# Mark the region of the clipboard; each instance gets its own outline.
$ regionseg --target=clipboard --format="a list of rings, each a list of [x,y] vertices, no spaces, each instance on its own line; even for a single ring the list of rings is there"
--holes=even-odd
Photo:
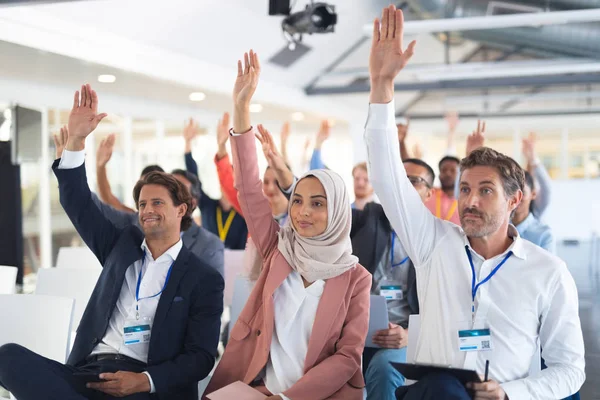
[[[429,374],[434,373],[443,373],[452,375],[464,385],[469,382],[478,383],[482,382],[480,377],[476,371],[463,369],[439,366],[440,365],[422,364],[417,364],[399,363],[391,362],[390,364],[397,370],[407,379],[417,381]]]
[[[389,325],[389,321],[387,305],[387,301],[385,297],[377,295],[370,295],[370,312],[368,332],[365,344],[365,347],[380,348],[380,346],[373,343],[372,340],[373,335],[379,330],[388,329]]]

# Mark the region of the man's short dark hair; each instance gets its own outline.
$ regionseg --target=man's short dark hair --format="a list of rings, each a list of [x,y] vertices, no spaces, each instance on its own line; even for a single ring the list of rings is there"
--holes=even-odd
[[[198,177],[194,174],[188,171],[180,169],[176,169],[172,171],[172,175],[177,175],[181,176],[190,181],[191,185],[190,191],[193,198],[199,202],[201,195],[201,185]]]
[[[412,158],[411,158],[404,160],[403,163],[411,163],[425,168],[430,176],[430,179],[428,183],[432,186],[433,186],[435,178],[435,173],[431,166],[424,161],[420,159]]]
[[[187,204],[187,210],[181,221],[180,229],[182,232],[187,230],[192,224],[192,220],[191,216],[193,209],[192,197],[189,190],[179,181],[172,175],[162,172],[153,171],[141,177],[136,184],[133,191],[133,195],[136,206],[139,211],[139,198],[142,188],[146,185],[152,184],[162,186],[167,189],[174,204],[176,206],[183,204]]]
[[[164,172],[164,169],[158,165],[147,165],[142,171],[140,177],[142,177],[147,174],[151,172]]]
[[[513,196],[519,190],[523,191],[525,180],[525,175],[524,171],[521,167],[514,159],[487,147],[482,147],[474,151],[468,156],[461,161],[460,165],[461,175],[466,170],[475,167],[482,166],[486,166],[495,168],[499,174],[506,197]]]
[[[441,169],[443,163],[447,161],[451,161],[457,163],[455,164],[460,165],[461,161],[457,157],[451,156],[445,156],[439,161],[438,168]]]

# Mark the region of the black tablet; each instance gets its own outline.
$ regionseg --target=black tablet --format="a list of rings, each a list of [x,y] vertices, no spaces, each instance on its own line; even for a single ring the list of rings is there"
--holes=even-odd
[[[471,382],[478,383],[482,382],[480,377],[476,371],[463,369],[445,367],[437,365],[421,364],[412,364],[391,362],[392,366],[402,374],[407,379],[418,381],[425,376],[432,373],[444,373],[449,374],[457,378],[461,383],[465,384]]]
[[[105,382],[107,381],[99,378],[100,373],[96,372],[95,373],[91,372],[77,372],[73,373],[74,378],[75,377],[86,383],[93,382]]]

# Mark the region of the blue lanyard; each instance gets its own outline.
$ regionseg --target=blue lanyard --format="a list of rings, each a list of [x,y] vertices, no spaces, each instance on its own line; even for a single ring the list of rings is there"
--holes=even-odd
[[[139,293],[142,277],[142,273],[143,269],[146,259],[146,252],[145,249],[143,255],[142,264],[138,277],[136,288],[136,319],[139,319],[139,311],[138,304],[141,300],[153,298],[159,296],[165,289],[168,283],[171,273],[175,260],[171,264],[168,271],[163,288],[159,292],[154,295],[141,298],[139,298]]]
[[[472,312],[473,320],[475,313],[475,299],[477,291],[479,287],[489,281],[513,254],[513,252],[509,251],[502,261],[494,268],[486,278],[477,284],[475,284],[476,278],[475,270],[471,253],[470,252],[468,246],[464,246],[470,263],[472,274]]]
[[[406,257],[398,263],[394,264],[394,255],[395,239],[396,237],[395,232],[392,232],[391,237],[391,243],[390,256],[391,266],[392,268],[403,265],[405,263],[409,260],[408,256]]]

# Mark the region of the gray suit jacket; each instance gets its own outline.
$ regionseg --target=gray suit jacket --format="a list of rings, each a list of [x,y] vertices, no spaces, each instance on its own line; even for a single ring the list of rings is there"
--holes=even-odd
[[[224,277],[224,245],[217,236],[205,229],[199,226],[194,222],[190,228],[184,232],[182,238],[184,246],[193,254],[208,265],[215,269]],[[95,193],[92,193],[92,199],[104,216],[112,222],[117,228],[122,229],[130,225],[134,225],[141,229],[139,226],[138,214],[118,210],[102,202]]]

